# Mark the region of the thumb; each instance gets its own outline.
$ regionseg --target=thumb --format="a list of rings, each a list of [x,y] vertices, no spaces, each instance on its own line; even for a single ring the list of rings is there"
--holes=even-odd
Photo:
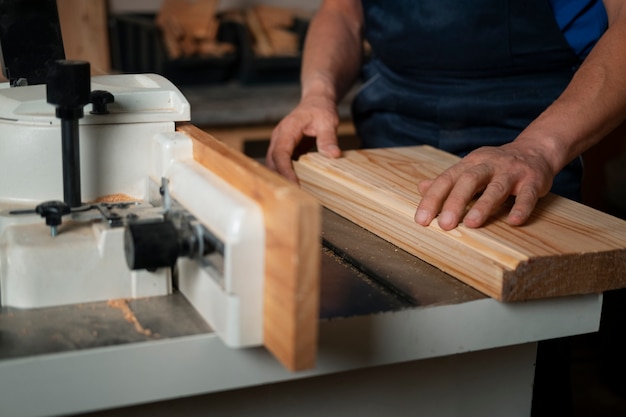
[[[333,131],[325,131],[319,132],[316,139],[316,143],[318,151],[323,155],[330,158],[337,158],[341,156],[341,151],[338,145],[338,142],[336,133],[333,129]]]

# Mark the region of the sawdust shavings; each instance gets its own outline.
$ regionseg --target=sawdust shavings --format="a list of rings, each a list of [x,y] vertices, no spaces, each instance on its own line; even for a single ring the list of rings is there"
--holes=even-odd
[[[92,203],[107,203],[128,202],[135,202],[139,201],[137,199],[122,193],[118,193],[116,194],[112,194],[101,196],[92,201]]]
[[[128,304],[128,299],[116,299],[114,300],[109,300],[107,303],[110,307],[119,309],[122,313],[125,320],[132,324],[137,332],[146,336],[152,336],[152,331],[143,327]]]

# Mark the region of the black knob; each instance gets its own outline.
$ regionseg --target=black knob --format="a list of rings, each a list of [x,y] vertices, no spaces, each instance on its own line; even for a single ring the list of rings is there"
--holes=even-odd
[[[107,105],[114,102],[114,98],[113,94],[107,91],[103,90],[95,90],[91,92],[91,97],[92,109],[91,114],[101,115],[109,113]]]
[[[173,224],[169,221],[162,221],[156,222],[152,221],[150,222],[138,222],[129,224],[125,230],[124,239],[124,244],[126,260],[128,266],[131,270],[144,269],[153,270],[163,267],[171,267],[175,265],[177,259],[182,253],[181,245],[179,239],[179,233]]]
[[[46,82],[46,86],[47,102],[56,106],[56,117],[63,119],[80,119],[83,115],[83,107],[90,102],[91,81],[90,74],[90,66],[88,62],[75,60],[57,60],[50,65]]]
[[[46,221],[46,225],[51,226],[59,226],[62,222],[62,216],[70,213],[70,206],[65,203],[61,201],[50,201],[39,204],[35,209],[37,213],[44,217]]]

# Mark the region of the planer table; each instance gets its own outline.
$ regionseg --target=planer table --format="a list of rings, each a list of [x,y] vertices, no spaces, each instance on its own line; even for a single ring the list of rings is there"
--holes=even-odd
[[[435,412],[439,415],[530,415],[536,341],[597,331],[602,301],[601,294],[507,304],[497,302],[326,209],[323,215],[323,244],[319,350],[316,369],[295,373],[287,371],[263,348],[232,349],[225,346],[180,294],[133,300],[123,303],[96,303],[32,310],[0,309],[0,414],[20,416],[64,415],[110,409],[102,415],[114,415],[119,407],[137,406],[135,412],[143,410],[149,415],[175,408],[187,401],[209,412],[247,413],[252,402],[256,413],[316,415],[324,409],[319,396],[324,395],[340,415],[342,410],[372,412],[378,407],[404,407],[417,402],[421,410]],[[343,383],[347,378],[359,391],[358,400]],[[385,378],[386,394],[380,399],[380,378]],[[451,403],[442,408],[443,394]],[[287,393],[300,401],[287,401]]]

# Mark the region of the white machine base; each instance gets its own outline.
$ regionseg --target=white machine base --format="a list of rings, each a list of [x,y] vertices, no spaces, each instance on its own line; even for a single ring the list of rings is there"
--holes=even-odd
[[[125,261],[123,243],[124,228],[109,228],[103,223],[64,222],[60,227],[60,232],[56,237],[52,237],[49,229],[38,215],[28,215],[33,222],[28,224],[16,224],[6,227],[0,237],[0,264],[2,275],[0,291],[2,305],[20,308],[33,308],[89,302],[120,298],[133,298],[169,294],[171,290],[171,275],[169,269],[160,269],[154,272],[142,271],[130,271]]]
[[[123,243],[124,228],[110,228],[104,219],[94,218],[84,221],[73,218],[77,213],[63,217],[58,236],[52,237],[44,219],[35,213],[14,215],[8,211],[18,209],[33,209],[40,203],[62,199],[64,195],[61,121],[56,116],[55,107],[47,102],[45,84],[11,88],[7,82],[0,85],[0,161],[3,171],[0,181],[0,286],[2,306],[29,308],[167,294],[171,292],[171,273],[165,270],[153,273],[131,271],[126,267]],[[152,139],[156,133],[174,131],[176,122],[190,120],[189,103],[178,89],[164,77],[152,74],[123,74],[91,78],[91,90],[106,90],[115,96],[115,102],[108,104],[108,114],[91,114],[92,104],[86,105],[78,126],[80,155],[81,201],[88,203],[113,195],[122,195],[138,201],[145,199],[147,193],[149,157]]]
[[[91,90],[107,90],[116,97],[107,114],[90,114],[89,104],[79,122],[81,201],[91,202],[112,196],[120,196],[136,202],[140,207],[130,222],[145,219],[138,211],[144,206],[163,222],[168,215],[185,217],[201,237],[205,231],[220,243],[219,250],[211,253],[181,253],[175,267],[165,266],[153,272],[130,270],[126,263],[124,244],[124,221],[117,225],[99,209],[92,211],[86,220],[79,211],[63,217],[55,237],[38,214],[10,214],[15,209],[33,209],[41,203],[60,199],[63,194],[61,128],[53,106],[47,103],[45,85],[13,88],[0,83],[0,164],[9,175],[0,176],[0,305],[21,308],[45,307],[105,300],[171,294],[174,277],[181,291],[227,345],[235,347],[263,345],[263,296],[265,233],[263,213],[259,205],[193,159],[192,139],[176,131],[176,122],[190,120],[189,104],[180,91],[166,79],[154,74],[93,77]],[[130,219],[121,209],[119,215]]]

